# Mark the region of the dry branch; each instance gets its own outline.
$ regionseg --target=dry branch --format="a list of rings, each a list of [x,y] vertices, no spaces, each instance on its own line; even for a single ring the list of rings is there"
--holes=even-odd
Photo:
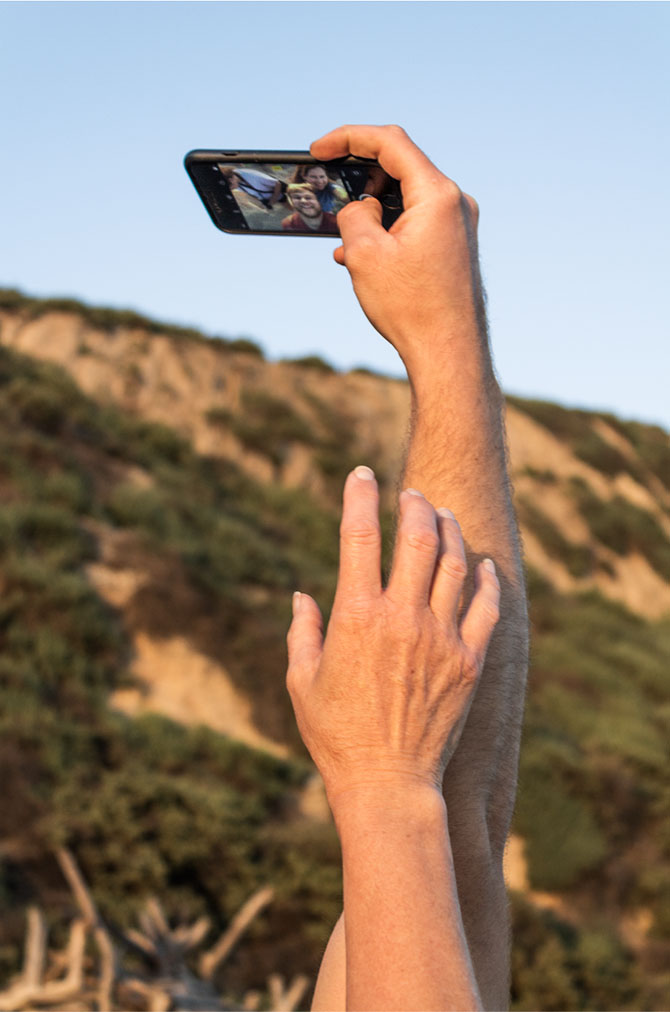
[[[285,988],[283,976],[273,973],[268,979],[268,984],[273,1012],[293,1012],[299,1004],[307,989],[310,980],[305,975],[297,975],[289,987]]]
[[[0,993],[0,1012],[15,1012],[31,1005],[44,1006],[53,1005],[76,999],[80,994],[84,983],[83,965],[87,928],[85,921],[80,917],[72,921],[66,953],[67,972],[62,979],[41,983],[29,983],[22,975],[16,983],[4,992]],[[28,933],[31,930],[29,921]]]
[[[199,973],[206,980],[211,980],[217,968],[230,953],[244,932],[257,915],[271,902],[275,895],[273,887],[267,886],[260,889],[246,901],[232,920],[228,928],[222,935],[217,943],[208,951],[202,954],[199,961]]]
[[[39,908],[32,906],[27,910],[27,930],[25,948],[25,957],[22,978],[25,985],[38,986],[44,973],[46,955],[47,930],[45,917]]]

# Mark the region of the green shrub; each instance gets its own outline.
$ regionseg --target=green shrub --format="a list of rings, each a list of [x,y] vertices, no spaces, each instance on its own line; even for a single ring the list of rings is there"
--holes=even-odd
[[[350,375],[358,375],[367,376],[375,378],[381,378],[388,379],[393,378],[377,370],[374,370],[368,367],[358,366],[349,370]],[[405,382],[403,379],[401,382]]]
[[[223,428],[229,428],[233,420],[233,415],[231,411],[221,408],[210,408],[205,413],[205,418],[208,423]]]
[[[280,360],[284,363],[314,370],[323,374],[335,374],[337,370],[328,362],[319,355],[314,354],[295,358]]]
[[[0,552],[10,552],[20,554],[26,557],[30,555],[43,555],[56,568],[71,569],[94,557],[95,547],[92,537],[78,526],[70,512],[62,507],[45,503],[24,503],[16,502],[0,507]]]
[[[555,472],[547,469],[541,470],[530,466],[526,466],[521,473],[533,479],[541,484],[550,485],[555,485],[558,481],[558,477]]]
[[[599,866],[607,852],[606,841],[588,805],[578,797],[570,793],[554,770],[534,758],[534,754],[527,746],[521,765],[516,819],[519,831],[526,841],[529,878],[534,888],[549,890],[565,889],[578,883],[583,875]]]
[[[597,924],[583,930],[561,919],[551,912],[539,910],[518,894],[512,894],[512,929],[513,933],[512,968],[512,1010],[590,1010],[650,1008],[648,992],[634,961],[632,953],[625,948],[609,925]]]
[[[255,341],[249,338],[244,337],[240,337],[235,339],[230,339],[227,343],[228,348],[232,351],[246,354],[263,359],[265,358],[264,352],[261,346]]]
[[[106,514],[113,523],[119,526],[142,529],[159,539],[164,539],[168,533],[170,517],[163,496],[157,490],[140,488],[129,482],[114,487],[106,503]]]
[[[68,391],[63,386],[59,389],[52,385],[34,385],[28,378],[19,377],[5,389],[5,396],[18,412],[21,420],[34,428],[51,435],[55,435],[61,432],[68,411]]]
[[[232,419],[231,428],[239,440],[249,449],[268,457],[277,465],[281,464],[291,443],[298,442],[310,445],[313,439],[304,419],[293,410],[288,403],[261,390],[245,390],[243,393],[240,414]]]

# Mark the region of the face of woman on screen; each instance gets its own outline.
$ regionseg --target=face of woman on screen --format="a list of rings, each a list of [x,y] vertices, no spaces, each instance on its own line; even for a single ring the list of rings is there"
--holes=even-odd
[[[324,168],[320,166],[309,167],[305,175],[305,181],[311,184],[316,190],[321,191],[327,187],[329,180],[326,172]]]

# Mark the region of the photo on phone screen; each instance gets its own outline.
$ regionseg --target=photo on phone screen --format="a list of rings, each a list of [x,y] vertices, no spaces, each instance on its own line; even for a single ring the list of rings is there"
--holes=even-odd
[[[233,198],[249,229],[257,231],[312,233],[337,236],[339,232],[336,221],[337,212],[352,199],[339,171],[319,164],[269,164],[254,162],[218,163],[217,168],[221,177],[221,183]]]
[[[339,236],[336,216],[345,204],[372,195],[382,202],[382,227],[389,229],[402,212],[402,197],[399,183],[391,177],[374,160],[349,158],[323,163],[315,162],[307,152],[229,151],[198,150],[189,152],[185,158],[185,166],[214,224],[225,232],[270,235]]]

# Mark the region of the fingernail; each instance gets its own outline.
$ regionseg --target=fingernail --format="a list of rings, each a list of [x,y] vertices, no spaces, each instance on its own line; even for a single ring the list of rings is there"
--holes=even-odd
[[[301,600],[302,596],[300,592],[296,591],[293,595],[292,600],[292,610],[294,617],[300,609],[301,605]]]
[[[409,494],[423,498],[424,498],[423,493],[413,488],[406,488],[404,491]]]
[[[490,573],[496,576],[496,570],[494,562],[489,558],[485,558],[482,563],[483,567]]]
[[[447,508],[440,508],[436,511],[441,517],[452,520],[455,520],[455,517],[452,511]]]
[[[365,465],[360,465],[355,468],[354,472],[359,479],[366,480],[374,480],[375,476],[374,471],[369,467]]]

